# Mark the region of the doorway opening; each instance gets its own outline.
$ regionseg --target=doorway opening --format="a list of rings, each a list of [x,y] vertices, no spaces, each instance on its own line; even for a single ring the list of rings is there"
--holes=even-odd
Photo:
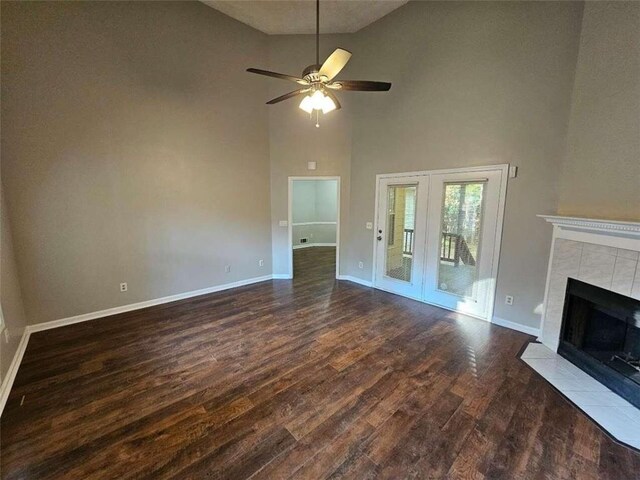
[[[292,278],[321,278],[334,279],[338,277],[340,221],[340,177],[289,177],[289,271]]]

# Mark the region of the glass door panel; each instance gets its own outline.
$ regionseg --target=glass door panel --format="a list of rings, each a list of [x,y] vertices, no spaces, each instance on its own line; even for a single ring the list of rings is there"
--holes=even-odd
[[[387,193],[386,254],[385,274],[395,279],[411,283],[413,251],[413,236],[415,228],[415,207],[417,186],[391,185],[387,187]]]
[[[378,211],[376,241],[376,258],[375,287],[414,298],[421,298],[426,230],[426,205],[428,190],[428,176],[406,176],[394,178],[380,179],[378,186]]]
[[[438,289],[457,296],[477,299],[477,286],[481,235],[483,219],[484,191],[485,181],[478,182],[452,182],[444,184],[444,192],[442,201],[441,222],[440,258],[438,268]]]

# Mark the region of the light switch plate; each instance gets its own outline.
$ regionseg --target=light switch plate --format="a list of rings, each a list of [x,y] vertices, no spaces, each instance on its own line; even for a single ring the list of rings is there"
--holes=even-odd
[[[280,220],[279,222],[279,226],[282,227],[287,227],[288,225],[288,221],[286,220]]]
[[[317,163],[314,161],[309,161],[308,164],[308,170],[316,170],[317,166]]]
[[[373,229],[373,223],[371,222],[366,222],[366,229],[371,230]]]
[[[517,176],[518,167],[516,166],[509,166],[509,178],[516,178]]]

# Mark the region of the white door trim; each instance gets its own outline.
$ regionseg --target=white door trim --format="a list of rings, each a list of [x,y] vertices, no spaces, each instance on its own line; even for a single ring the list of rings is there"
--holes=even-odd
[[[341,176],[289,176],[288,179],[288,263],[288,278],[293,278],[293,224],[292,217],[293,181],[308,180],[333,180],[337,181],[337,197],[336,228],[336,271],[335,278],[339,278],[340,243],[341,191]]]
[[[378,174],[376,176],[374,207],[374,233],[372,241],[372,283],[375,289],[377,268],[376,239],[378,228],[378,207],[379,187],[380,179],[418,176],[423,175],[452,174],[469,172],[492,171],[499,171],[501,174],[501,179],[498,210],[498,217],[496,223],[496,231],[491,271],[491,275],[494,280],[493,286],[490,293],[488,312],[487,318],[479,317],[483,320],[491,322],[495,306],[495,298],[503,228],[505,206],[509,174],[509,164],[498,164],[494,165],[480,166],[432,170]],[[467,313],[464,315],[474,316]]]

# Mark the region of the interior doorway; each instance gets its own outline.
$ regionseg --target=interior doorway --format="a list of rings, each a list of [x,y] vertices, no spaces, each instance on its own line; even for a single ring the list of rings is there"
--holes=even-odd
[[[337,278],[339,269],[340,209],[340,177],[312,176],[303,177],[289,177],[289,206],[288,210],[289,240],[289,272],[292,278],[307,276],[315,278],[322,277]]]

